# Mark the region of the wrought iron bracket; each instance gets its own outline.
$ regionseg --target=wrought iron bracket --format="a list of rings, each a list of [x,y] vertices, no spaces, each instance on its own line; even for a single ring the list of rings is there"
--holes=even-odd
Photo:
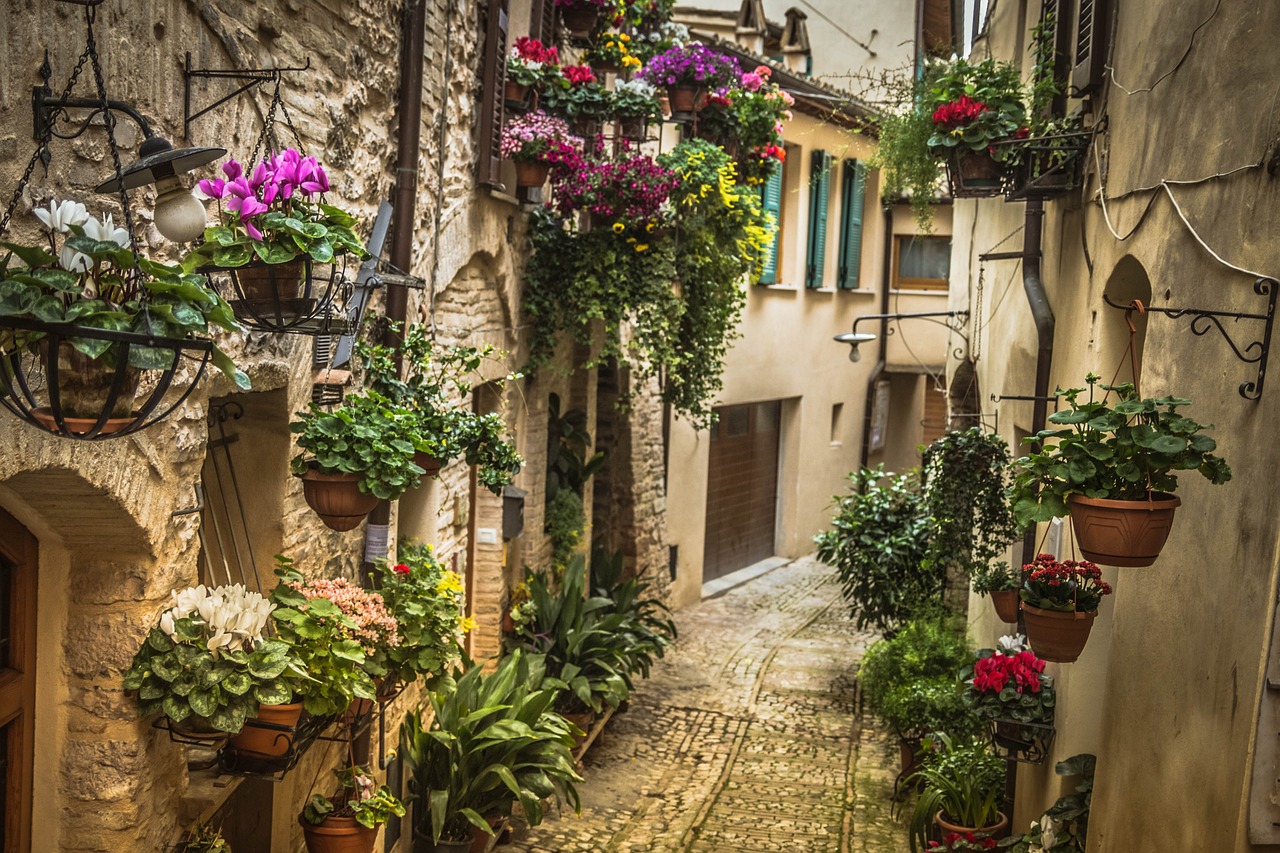
[[[52,69],[47,52],[38,71],[42,83],[32,88],[33,139],[41,142],[52,137],[69,140],[81,136],[89,127],[96,116],[109,111],[125,116],[136,123],[147,139],[156,135],[144,116],[128,103],[111,99],[72,97],[55,97],[50,84]],[[91,110],[74,129],[68,132],[60,132],[55,129],[60,118],[72,122],[68,110]]]
[[[1165,306],[1145,306],[1146,312],[1162,314],[1173,319],[1190,317],[1189,329],[1195,336],[1204,336],[1212,329],[1217,329],[1238,360],[1246,364],[1257,364],[1257,372],[1254,378],[1241,383],[1238,390],[1243,398],[1256,401],[1262,397],[1280,283],[1274,279],[1260,276],[1254,283],[1254,293],[1267,299],[1265,313],[1230,312],[1196,308],[1173,308]],[[1241,348],[1223,323],[1223,319],[1257,321],[1263,323],[1261,334]],[[1104,293],[1104,302],[1112,308],[1126,310],[1133,306],[1114,302]]]
[[[941,312],[919,312],[876,314],[865,314],[855,318],[850,333],[857,334],[857,324],[866,321],[899,321],[905,319],[923,319],[946,327],[968,341],[962,333],[970,313],[966,310]],[[894,334],[892,330],[886,329],[886,334]]]
[[[309,71],[311,65],[310,56],[302,67],[284,67],[257,69],[197,69],[191,67],[191,55],[188,51],[185,55],[184,70],[184,137],[190,139],[190,125],[197,119],[265,82],[279,82],[284,74]],[[193,112],[191,82],[193,78],[210,79],[228,79],[242,83],[238,87],[228,94]]]

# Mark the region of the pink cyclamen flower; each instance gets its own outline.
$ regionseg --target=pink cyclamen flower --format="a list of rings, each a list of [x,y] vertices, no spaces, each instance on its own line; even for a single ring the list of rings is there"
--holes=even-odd
[[[205,196],[211,199],[220,199],[224,197],[226,183],[223,179],[219,178],[213,179],[205,179],[198,181],[198,188]]]
[[[223,164],[222,168],[228,180],[235,180],[243,175],[243,167],[239,162],[233,159],[229,159],[226,163]]]

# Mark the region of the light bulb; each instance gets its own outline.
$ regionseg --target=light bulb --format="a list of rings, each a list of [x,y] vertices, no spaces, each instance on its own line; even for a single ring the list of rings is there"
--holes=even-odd
[[[207,215],[203,204],[182,183],[179,177],[175,176],[161,180],[157,184],[158,196],[154,212],[154,222],[160,233],[168,239],[178,242],[187,242],[197,239],[203,233],[207,223]]]

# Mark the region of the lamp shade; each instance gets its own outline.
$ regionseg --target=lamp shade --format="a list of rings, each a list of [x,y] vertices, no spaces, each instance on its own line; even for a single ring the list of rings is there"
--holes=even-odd
[[[191,148],[175,149],[169,141],[161,137],[154,136],[146,139],[139,148],[139,160],[122,168],[120,172],[97,187],[96,192],[109,193],[132,189],[151,184],[188,172],[214,161],[227,154],[224,148]]]
[[[838,342],[850,345],[851,349],[849,356],[850,361],[857,362],[860,358],[858,347],[863,343],[867,343],[875,340],[877,336],[870,333],[854,333],[844,333],[834,336],[834,340]]]

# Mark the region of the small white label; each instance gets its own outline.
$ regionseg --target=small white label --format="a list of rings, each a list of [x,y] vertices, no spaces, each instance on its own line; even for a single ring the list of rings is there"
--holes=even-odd
[[[496,529],[492,528],[478,528],[476,534],[478,543],[493,545],[498,543],[498,533]]]

